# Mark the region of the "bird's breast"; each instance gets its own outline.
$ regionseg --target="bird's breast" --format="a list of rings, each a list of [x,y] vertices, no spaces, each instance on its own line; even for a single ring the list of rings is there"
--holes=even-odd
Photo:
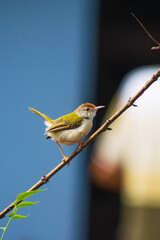
[[[91,129],[92,125],[92,121],[89,119],[84,119],[79,127],[72,129],[59,131],[52,133],[47,134],[54,140],[62,143],[65,145],[73,145],[75,144],[71,142],[73,141],[77,142],[80,141],[88,134]],[[64,141],[66,143],[63,143]],[[68,140],[68,144],[67,142]]]

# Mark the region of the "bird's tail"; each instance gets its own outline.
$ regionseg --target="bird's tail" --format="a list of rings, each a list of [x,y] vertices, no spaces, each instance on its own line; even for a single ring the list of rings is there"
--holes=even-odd
[[[43,118],[48,122],[52,124],[54,121],[55,120],[53,120],[46,115],[47,114],[42,114],[42,113],[34,109],[29,107],[29,110],[33,112],[34,114],[38,115]]]

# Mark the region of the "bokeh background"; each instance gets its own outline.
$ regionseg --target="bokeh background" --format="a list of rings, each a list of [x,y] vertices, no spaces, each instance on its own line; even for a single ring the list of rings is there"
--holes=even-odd
[[[97,36],[99,4],[98,1],[59,1],[55,0],[51,1],[0,1],[0,80],[1,84],[0,93],[1,118],[0,122],[1,134],[0,147],[1,151],[0,202],[1,211],[13,201],[18,194],[27,190],[41,178],[43,174],[47,173],[62,161],[62,156],[56,144],[52,141],[46,141],[43,134],[45,129],[42,119],[33,114],[29,111],[28,106],[33,107],[44,113],[48,114],[53,119],[73,111],[76,108],[82,103],[87,101],[93,102],[95,87],[95,78],[97,55],[96,47],[97,43]],[[82,229],[85,224],[88,209],[86,206],[88,194],[86,176],[86,163],[85,159],[86,153],[81,153],[70,166],[63,169],[45,186],[48,190],[34,197],[30,200],[40,201],[40,204],[21,211],[20,212],[26,214],[32,214],[27,219],[20,221],[16,221],[11,224],[6,234],[6,239],[26,239],[30,240],[57,239],[82,239],[85,233]],[[63,147],[65,155],[69,155],[76,147]],[[7,217],[1,220],[0,226],[4,226],[7,220]]]
[[[13,202],[18,194],[27,190],[40,179],[42,175],[47,173],[61,162],[61,154],[56,144],[51,141],[45,141],[43,121],[28,110],[29,106],[49,115],[53,119],[72,111],[83,102],[92,102],[98,105],[108,105],[123,76],[133,68],[141,65],[157,63],[159,59],[159,53],[149,51],[154,44],[146,35],[130,14],[132,10],[151,31],[154,37],[158,39],[159,21],[157,12],[159,4],[157,0],[150,6],[149,2],[139,1],[114,1],[110,2],[103,0],[61,0],[33,1],[7,0],[0,2],[0,105],[1,112],[0,125],[1,132],[0,145],[1,160],[0,164],[1,168],[0,185],[0,210],[2,210],[12,202]],[[74,240],[96,237],[96,233],[102,230],[96,228],[97,222],[104,219],[105,208],[100,208],[108,195],[105,191],[99,189],[90,182],[88,172],[89,151],[83,152],[68,167],[62,168],[44,188],[49,189],[29,199],[41,202],[37,205],[20,211],[24,215],[30,213],[29,217],[23,220],[16,220],[12,222],[6,233],[6,239],[27,240],[41,240],[45,239]],[[98,127],[105,111],[102,110],[97,116],[95,126]],[[76,147],[62,147],[68,156]],[[7,216],[0,221],[0,226],[4,226],[7,221]]]

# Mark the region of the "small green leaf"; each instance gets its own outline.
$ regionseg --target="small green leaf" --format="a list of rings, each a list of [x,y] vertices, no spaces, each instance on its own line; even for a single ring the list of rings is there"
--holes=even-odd
[[[47,190],[48,189],[43,189],[41,190],[37,190],[26,192],[20,193],[17,197],[17,202],[22,201],[31,196],[39,192]]]
[[[9,216],[10,218],[14,215],[13,211],[12,213],[8,214],[8,218]]]
[[[23,201],[25,202],[21,202],[21,203],[17,205],[17,208],[27,207],[38,203],[40,202],[33,202]]]
[[[16,215],[17,210],[16,208],[15,210],[12,210],[14,211],[7,215],[11,218],[15,213]]]
[[[28,216],[20,215],[21,214],[17,214],[13,216],[12,219],[20,219],[28,217],[29,215]]]
[[[3,232],[6,228],[7,227],[0,227],[1,230],[2,228]]]

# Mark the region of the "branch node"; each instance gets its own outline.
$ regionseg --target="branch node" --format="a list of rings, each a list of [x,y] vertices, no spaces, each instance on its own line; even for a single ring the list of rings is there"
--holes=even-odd
[[[132,98],[130,97],[129,96],[128,103],[128,104],[134,107],[138,107],[138,105],[131,102]]]
[[[128,101],[130,104],[131,100],[131,97],[129,97]]]
[[[44,184],[48,183],[49,181],[49,179],[45,176],[47,175],[43,175],[41,179],[41,182],[42,180]]]
[[[152,77],[154,80],[155,81],[159,80],[158,79],[154,74]]]

